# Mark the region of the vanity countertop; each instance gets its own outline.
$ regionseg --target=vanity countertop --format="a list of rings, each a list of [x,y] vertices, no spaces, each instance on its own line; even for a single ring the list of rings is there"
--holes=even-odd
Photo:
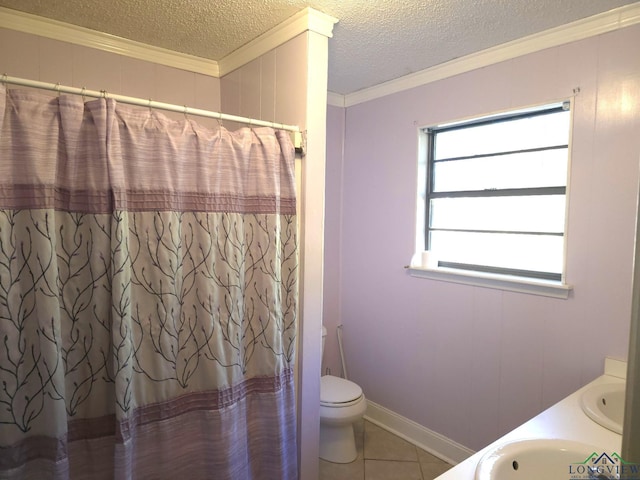
[[[602,383],[625,383],[620,377],[604,374],[549,408],[538,415],[474,454],[437,478],[437,480],[473,480],[477,464],[485,453],[499,445],[517,440],[536,438],[558,438],[578,441],[595,445],[601,446],[604,452],[611,453],[620,453],[622,436],[611,431],[599,425],[589,418],[583,411],[580,404],[580,398],[584,390],[595,384]]]

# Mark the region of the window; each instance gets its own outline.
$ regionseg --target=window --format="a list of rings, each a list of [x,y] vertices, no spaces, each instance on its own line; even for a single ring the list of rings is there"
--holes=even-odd
[[[425,247],[438,258],[438,266],[466,272],[485,272],[519,277],[557,281],[563,280],[566,195],[568,170],[570,123],[569,102],[428,128],[424,130],[426,160],[422,166],[422,187],[424,202],[420,210]]]

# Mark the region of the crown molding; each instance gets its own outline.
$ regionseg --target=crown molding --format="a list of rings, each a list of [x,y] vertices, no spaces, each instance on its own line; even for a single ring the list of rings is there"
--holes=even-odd
[[[564,25],[500,45],[472,54],[362,90],[344,96],[344,106],[347,107],[406,90],[476,69],[545,49],[584,39],[630,26],[640,23],[640,3],[634,3]]]
[[[345,95],[332,92],[328,92],[327,97],[327,104],[331,106],[339,107],[343,107],[344,108],[346,106],[345,101]]]
[[[157,47],[58,21],[9,9],[4,7],[0,7],[0,27],[10,29],[57,40],[98,49],[142,60],[216,77],[220,76],[217,62],[210,60]]]
[[[333,37],[333,25],[339,21],[335,18],[311,8],[307,7],[275,27],[268,31],[221,59],[219,63],[219,74],[223,76],[259,57],[306,31],[311,31],[325,36],[329,38]]]
[[[225,57],[219,62],[212,60],[181,53],[58,21],[2,7],[0,7],[0,27],[98,49],[134,58],[211,76],[220,77],[238,68],[306,31],[311,31],[330,38],[333,34],[333,26],[339,20],[309,7],[307,7],[283,22]]]

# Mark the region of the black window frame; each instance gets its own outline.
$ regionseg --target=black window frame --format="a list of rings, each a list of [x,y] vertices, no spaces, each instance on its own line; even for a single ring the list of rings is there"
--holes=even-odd
[[[426,128],[422,130],[426,136],[426,150],[427,154],[424,237],[425,247],[430,250],[430,233],[434,231],[454,231],[487,233],[528,234],[551,235],[565,237],[566,233],[566,222],[562,233],[553,232],[484,230],[431,228],[431,200],[441,198],[484,198],[500,196],[555,195],[564,195],[566,208],[566,196],[568,181],[568,172],[564,186],[556,186],[498,189],[439,192],[434,192],[434,167],[436,163],[441,162],[487,157],[556,149],[566,149],[568,157],[570,153],[569,143],[550,147],[537,148],[495,153],[473,155],[435,160],[436,137],[440,133],[491,124],[551,114],[569,110],[571,104],[567,100],[561,104],[554,104],[526,111],[517,111],[489,117],[482,117],[458,123]],[[452,262],[445,259],[438,261],[438,266],[448,268],[465,271],[478,272],[561,282],[564,276],[564,264],[562,273],[514,269],[510,268]]]

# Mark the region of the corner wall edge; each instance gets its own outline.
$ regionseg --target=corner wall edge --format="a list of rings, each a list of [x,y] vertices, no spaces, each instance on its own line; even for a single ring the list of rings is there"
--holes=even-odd
[[[309,7],[307,7],[298,13],[221,59],[219,63],[220,77],[227,74],[259,57],[301,34],[307,31],[311,31],[327,37],[331,39],[334,25],[339,20]]]

